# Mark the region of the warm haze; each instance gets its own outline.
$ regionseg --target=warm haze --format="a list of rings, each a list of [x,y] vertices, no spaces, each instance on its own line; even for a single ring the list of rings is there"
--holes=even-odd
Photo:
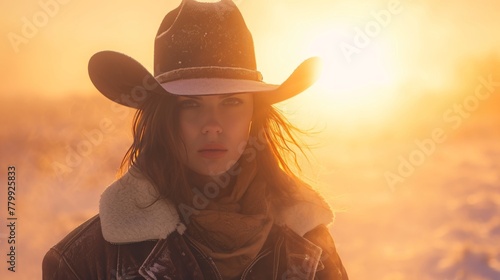
[[[302,59],[315,55],[323,58],[323,73],[317,84],[303,94],[279,105],[299,127],[313,130],[310,164],[304,163],[304,175],[317,185],[339,212],[332,231],[351,279],[500,279],[500,194],[500,35],[499,1],[424,1],[244,0],[236,0],[254,37],[258,67],[268,82],[281,83]],[[131,56],[152,70],[154,35],[165,13],[178,5],[180,0],[152,1],[39,0],[35,1],[4,1],[0,6],[0,55],[2,80],[0,87],[2,126],[0,133],[0,178],[4,183],[8,165],[17,166],[19,187],[18,270],[15,274],[7,271],[5,191],[0,191],[0,261],[0,279],[36,279],[41,277],[41,260],[47,249],[77,225],[97,213],[99,195],[113,179],[130,139],[131,110],[115,107],[96,91],[88,78],[87,63],[92,54],[101,50],[116,50]]]

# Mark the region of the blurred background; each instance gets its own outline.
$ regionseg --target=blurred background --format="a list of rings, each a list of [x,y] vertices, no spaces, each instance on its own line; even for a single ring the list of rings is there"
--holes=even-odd
[[[258,66],[266,82],[281,83],[303,59],[315,55],[322,57],[324,65],[320,81],[306,92],[278,106],[294,124],[311,132],[303,139],[312,146],[307,160],[302,158],[303,176],[325,195],[337,214],[332,230],[337,247],[351,279],[500,279],[500,34],[499,2],[494,0],[393,1],[301,0],[235,0],[254,36]],[[100,194],[115,179],[121,159],[131,142],[131,110],[115,106],[94,89],[87,75],[87,63],[92,54],[101,50],[115,50],[132,56],[152,71],[154,36],[164,15],[181,1],[123,1],[39,0],[35,1],[3,1],[0,5],[0,74],[0,183],[0,279],[41,279],[41,261],[46,251],[74,228],[97,213]],[[15,274],[7,270],[7,166],[15,166],[17,171],[16,210],[17,221],[16,250],[17,261]]]

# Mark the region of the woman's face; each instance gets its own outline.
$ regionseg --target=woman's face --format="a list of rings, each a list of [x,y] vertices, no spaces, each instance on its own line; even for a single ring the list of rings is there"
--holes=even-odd
[[[214,95],[210,96],[180,96],[176,99],[179,110],[180,132],[186,151],[182,153],[182,162],[194,171],[201,174],[213,176],[221,174],[229,170],[240,157],[248,140],[252,120],[253,110],[253,95],[246,93],[239,94]]]

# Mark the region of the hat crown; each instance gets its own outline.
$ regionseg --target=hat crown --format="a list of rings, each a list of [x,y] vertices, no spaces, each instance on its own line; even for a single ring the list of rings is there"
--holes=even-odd
[[[260,72],[256,68],[253,39],[238,8],[231,0],[222,0],[216,3],[205,3],[192,0],[183,0],[177,8],[167,14],[161,24],[155,40],[154,76],[136,60],[122,53],[111,51],[102,51],[93,55],[89,62],[89,75],[96,88],[108,98],[120,104],[140,110],[147,99],[164,94],[183,95],[210,95],[234,93],[250,93],[257,94],[266,102],[270,104],[276,103],[291,97],[303,91],[313,84],[317,77],[314,73],[319,63],[319,58],[311,58],[301,63],[289,77],[280,85],[265,83]]]
[[[196,68],[241,68],[256,71],[256,64],[253,40],[240,12],[234,3],[228,0],[212,3],[199,2],[192,0],[184,0],[179,7],[167,14],[163,20],[158,31],[155,42],[154,64],[155,68],[154,75],[156,76],[178,70]]]

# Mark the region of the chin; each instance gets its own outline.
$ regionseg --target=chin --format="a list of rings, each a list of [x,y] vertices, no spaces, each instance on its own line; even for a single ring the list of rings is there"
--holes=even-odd
[[[212,168],[208,168],[204,170],[203,175],[214,176],[220,175],[224,173],[229,170],[229,168],[219,167],[216,167]]]
[[[190,168],[198,173],[202,175],[213,176],[220,175],[228,171],[232,168],[239,158],[233,158],[232,159],[224,158],[217,159],[213,160],[199,159],[197,166],[191,166]]]

